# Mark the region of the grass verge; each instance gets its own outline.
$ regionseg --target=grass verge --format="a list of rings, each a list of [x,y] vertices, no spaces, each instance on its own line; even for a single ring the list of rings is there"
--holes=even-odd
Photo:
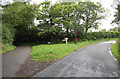
[[[10,51],[16,48],[15,46],[7,44],[2,44],[2,53],[0,50],[0,54],[5,53],[8,51]]]
[[[50,61],[60,59],[69,54],[73,52],[78,49],[88,45],[95,44],[101,41],[115,40],[117,39],[102,39],[98,40],[94,40],[88,41],[79,42],[75,45],[74,43],[69,44],[71,43],[65,44],[57,44],[47,45],[43,45],[33,46],[32,48],[31,57],[34,59],[32,60],[39,61]]]
[[[114,56],[117,60],[120,60],[119,56],[118,58],[119,54],[118,52],[120,52],[120,49],[117,49],[120,47],[118,47],[120,43],[120,40],[116,39],[118,40],[116,40],[117,42],[111,46],[111,51]]]

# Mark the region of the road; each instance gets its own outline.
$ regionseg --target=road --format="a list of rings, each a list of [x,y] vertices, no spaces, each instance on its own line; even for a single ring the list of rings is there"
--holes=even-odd
[[[24,63],[25,59],[27,58],[30,53],[31,49],[30,51],[30,47],[26,47],[28,46],[24,47],[18,47],[14,50],[6,53],[2,55],[2,77],[15,77],[16,70],[17,71],[18,71],[20,67],[20,65]]]
[[[116,41],[112,41],[110,42],[103,42],[99,44],[95,44],[90,46],[87,46],[78,50],[77,51],[72,53],[64,58],[53,64],[48,67],[34,76],[35,77],[118,77],[118,63],[117,61],[111,53],[110,50],[110,48],[113,42],[114,42]]]

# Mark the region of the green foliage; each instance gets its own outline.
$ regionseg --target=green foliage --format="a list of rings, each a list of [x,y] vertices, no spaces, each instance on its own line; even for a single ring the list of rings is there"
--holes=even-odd
[[[25,31],[29,29],[31,25],[33,25],[34,18],[35,18],[33,10],[35,8],[29,4],[28,4],[25,2],[14,2],[14,3],[6,5],[3,6],[2,15],[3,26],[1,27],[3,27],[2,30],[3,30],[2,34],[3,38],[2,36],[3,41],[1,41],[5,44],[12,44],[12,43],[14,40],[15,35],[18,37],[22,37],[20,36],[24,37],[24,34],[28,32]],[[16,37],[15,39],[17,39]]]
[[[103,9],[100,3],[88,2],[80,2],[79,1],[78,6],[76,10],[78,12],[77,16],[78,14],[78,22],[80,22],[82,20],[83,23],[79,25],[82,25],[85,30],[84,31],[86,34],[87,32],[90,28],[92,28],[97,29],[100,23],[99,24],[99,20],[103,19],[105,16],[102,14],[105,14],[102,12],[105,12],[104,7]],[[101,13],[102,15],[100,15]]]
[[[115,19],[111,22],[114,23],[116,23],[118,26],[118,31],[120,31],[120,27],[119,29],[120,25],[119,27],[120,21],[120,1],[118,0],[114,0],[113,5],[111,6],[115,7],[113,8],[117,10],[116,11],[114,15]],[[116,31],[117,30],[117,26],[116,28],[109,30],[112,31]]]
[[[74,16],[73,13],[75,7],[73,6],[76,5],[72,2],[63,2],[60,4],[64,7],[62,7],[62,12],[63,16],[62,19],[62,23],[65,30],[66,28],[66,33],[67,35],[66,36],[68,37],[68,31],[69,29],[73,29],[73,23],[74,25],[73,20],[74,20],[73,17]]]
[[[53,34],[54,36],[56,33],[56,28],[52,26],[53,27],[49,28],[49,32]]]
[[[32,9],[29,4],[18,2],[14,2],[16,3],[13,3],[7,6],[8,7],[3,6],[4,10],[3,8],[3,16],[2,14],[3,18],[3,23],[5,23],[6,25],[6,23],[13,26],[14,27],[20,26],[21,24],[21,27],[24,23],[24,27],[28,27],[25,25],[30,25],[31,23],[32,21],[33,23],[33,19],[31,19],[35,17],[33,17],[34,13],[33,14]]]
[[[116,11],[117,9],[117,11],[115,15],[114,14],[115,18],[115,20],[114,18],[113,23],[119,24],[120,18],[120,3],[119,5],[120,1],[118,1],[120,0],[116,1],[117,3]]]
[[[6,24],[3,24],[2,27],[2,40],[3,44],[12,44],[15,33],[15,29],[11,26]]]
[[[50,1],[46,1],[42,3],[37,7],[40,8],[40,7],[42,8],[37,10],[39,11],[35,14],[37,14],[37,19],[40,20],[40,24],[38,25],[39,33],[38,32],[39,37],[45,36],[46,38],[46,33],[48,37],[49,36],[48,38],[51,38],[47,41],[51,41],[53,44],[54,40],[54,35],[58,34],[59,32],[59,35],[62,31],[62,29],[63,28],[59,27],[61,22],[61,18],[60,18],[62,15],[61,10],[62,12],[62,6],[61,5],[57,3],[51,6],[50,5]]]
[[[50,7],[49,13],[50,17],[51,18],[55,19],[56,17],[62,17],[63,16],[62,13],[62,5],[61,5],[58,3],[55,4]],[[56,19],[56,20],[57,20],[58,19]]]

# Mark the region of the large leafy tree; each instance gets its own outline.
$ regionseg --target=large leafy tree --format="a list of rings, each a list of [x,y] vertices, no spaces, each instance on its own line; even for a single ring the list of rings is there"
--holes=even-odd
[[[28,33],[26,32],[30,27],[33,23],[34,19],[34,13],[33,8],[30,4],[26,4],[26,2],[16,2],[11,4],[5,5],[3,7],[3,12],[2,16],[4,17],[2,17],[3,23],[3,27],[2,25],[3,29],[3,37],[2,37],[4,41],[2,42],[7,42],[8,40],[8,43],[12,42],[15,35],[19,37],[24,37],[24,34]]]
[[[99,24],[99,20],[103,19],[104,17],[103,12],[105,11],[104,8],[103,9],[100,3],[88,2],[79,2],[78,5],[77,10],[78,14],[77,14],[79,18],[78,17],[79,20],[77,21],[81,22],[80,25],[82,25],[84,29],[84,32],[87,33],[87,31],[91,28],[97,29],[100,23]]]
[[[46,1],[42,3],[39,5],[39,9],[40,8],[36,14],[37,14],[37,20],[39,20],[40,24],[39,23],[38,27],[40,31],[39,34],[40,36],[44,34],[48,34],[49,35],[48,39],[50,36],[50,40],[47,41],[51,41],[53,44],[53,36],[57,34],[59,34],[62,29],[63,28],[59,27],[61,23],[61,18],[60,18],[62,15],[61,10],[62,12],[62,6],[61,5],[57,3],[53,5],[50,5],[50,1]]]
[[[73,19],[74,13],[73,15],[74,9],[74,4],[76,3],[72,2],[62,2],[61,5],[63,6],[62,10],[63,8],[62,13],[63,14],[62,21],[64,29],[66,29],[66,36],[68,37],[69,30],[72,29],[73,29],[73,25],[74,17]]]

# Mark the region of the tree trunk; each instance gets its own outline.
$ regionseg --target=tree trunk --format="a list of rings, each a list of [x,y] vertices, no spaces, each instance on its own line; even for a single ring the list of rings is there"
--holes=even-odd
[[[68,31],[69,33],[68,29],[69,31],[69,26],[67,26],[66,30],[67,38],[68,36]],[[69,12],[68,14],[68,19],[69,17]]]
[[[87,16],[85,24],[85,35],[87,33],[88,29],[88,23],[89,21],[88,16]]]
[[[52,19],[50,19],[50,22],[52,28]]]
[[[88,29],[87,27],[85,30],[85,35],[87,33]]]
[[[53,38],[54,40],[53,35],[51,31],[50,35],[51,33],[51,42],[53,45]],[[50,22],[51,26],[50,24],[51,28],[53,26],[52,19],[50,19]]]
[[[67,26],[66,30],[67,38],[68,36],[68,30],[69,28]]]

